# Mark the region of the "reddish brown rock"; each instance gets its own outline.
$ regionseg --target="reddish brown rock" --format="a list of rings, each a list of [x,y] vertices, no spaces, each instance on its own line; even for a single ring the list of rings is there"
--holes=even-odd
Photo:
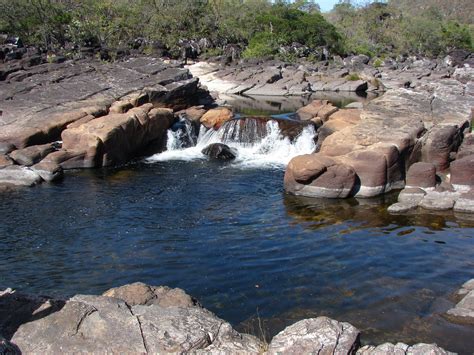
[[[474,187],[474,155],[470,155],[460,159],[458,159],[453,162],[450,169],[451,173],[451,182],[455,188],[465,189],[470,187]]]
[[[0,155],[0,168],[6,166],[13,165],[13,162],[8,156],[4,155]]]
[[[74,122],[67,125],[67,129],[71,128],[75,128],[80,126],[81,125],[89,122],[96,118],[95,116],[89,114],[81,118]]]
[[[202,107],[198,106],[194,106],[189,108],[188,109],[177,112],[178,115],[183,114],[189,120],[193,122],[200,122],[201,117],[206,113],[206,109]]]
[[[200,122],[206,127],[209,128],[217,129],[223,125],[226,122],[232,119],[233,115],[232,111],[228,108],[224,107],[219,107],[221,108],[212,109],[208,111],[200,118]]]
[[[351,167],[339,164],[335,160],[316,154],[297,156],[289,162],[285,175],[284,182],[286,191],[293,194],[314,197],[337,198],[344,198],[349,196],[355,185],[356,180],[356,176],[354,171]]]
[[[412,165],[408,170],[406,178],[406,185],[410,187],[430,188],[434,188],[436,185],[436,168],[434,164],[430,163],[419,162]]]
[[[325,105],[327,105],[328,101],[326,100],[314,100],[309,104],[297,110],[296,115],[300,120],[310,120],[313,118],[317,117],[319,110]]]
[[[432,162],[440,172],[448,168],[450,164],[450,153],[454,151],[459,147],[462,138],[461,133],[461,129],[456,125],[444,125],[435,127],[429,132],[422,149],[422,160],[426,162]]]
[[[174,118],[172,110],[161,108],[152,108],[151,103],[131,110],[123,114],[112,114],[98,118],[76,128],[65,130],[62,135],[64,149],[84,154],[83,167],[92,167],[109,166],[124,163],[141,152],[151,144],[156,144],[159,149],[165,144],[167,130],[171,125]]]
[[[355,124],[359,122],[360,121],[361,111],[360,109],[339,109],[338,111],[330,115],[329,119],[330,121],[335,120],[340,120],[348,123]]]
[[[62,150],[57,151],[50,154],[41,162],[44,163],[50,163],[54,164],[59,165],[65,170],[72,169],[85,168],[89,167],[91,168],[96,165],[86,166],[84,159],[86,155],[86,152],[82,152],[68,151],[62,149]]]

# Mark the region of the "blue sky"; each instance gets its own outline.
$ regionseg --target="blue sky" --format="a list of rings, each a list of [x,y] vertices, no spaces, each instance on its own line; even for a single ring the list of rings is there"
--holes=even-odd
[[[316,0],[315,2],[319,4],[321,9],[321,11],[326,12],[331,10],[336,3],[338,3],[338,0]]]

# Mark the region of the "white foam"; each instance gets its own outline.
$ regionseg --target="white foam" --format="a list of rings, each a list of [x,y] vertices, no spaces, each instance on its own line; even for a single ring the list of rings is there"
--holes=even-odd
[[[223,137],[223,131],[205,130],[201,129],[196,146],[187,148],[179,148],[178,138],[176,133],[169,131],[168,136],[167,151],[152,156],[146,159],[147,162],[155,162],[175,160],[187,161],[202,160],[208,158],[200,151],[210,144],[215,143],[223,143],[237,150],[238,154],[236,159],[229,165],[233,167],[244,168],[284,168],[292,158],[298,155],[314,153],[315,147],[315,131],[313,126],[306,126],[298,137],[293,142],[287,137],[282,136],[277,122],[271,121],[266,123],[267,134],[261,141],[251,144],[232,141],[226,141]]]

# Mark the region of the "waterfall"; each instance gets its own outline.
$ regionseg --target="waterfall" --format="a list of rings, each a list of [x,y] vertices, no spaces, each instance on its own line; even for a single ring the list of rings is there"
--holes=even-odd
[[[237,150],[238,156],[230,165],[245,168],[268,167],[285,167],[292,158],[298,155],[313,153],[315,149],[315,139],[316,133],[313,125],[303,125],[297,121],[293,121],[295,125],[301,125],[301,133],[292,139],[284,134],[280,128],[279,121],[275,119],[248,118],[230,120],[222,125],[218,130],[210,129],[201,126],[197,139],[193,140],[192,125],[181,125],[181,129],[168,131],[167,151],[146,158],[146,162],[154,162],[174,160],[190,161],[208,159],[200,152],[211,143],[223,143]],[[182,129],[189,130],[186,134]],[[189,140],[194,144],[188,145]]]

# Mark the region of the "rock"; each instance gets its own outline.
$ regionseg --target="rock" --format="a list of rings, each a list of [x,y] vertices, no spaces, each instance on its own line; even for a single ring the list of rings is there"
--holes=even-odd
[[[78,295],[66,300],[59,300],[46,297],[35,297],[19,294],[10,290],[0,293],[0,330],[5,332],[21,353],[77,353],[81,352],[94,353],[222,353],[226,352],[259,353],[263,352],[263,344],[255,337],[237,332],[226,322],[220,319],[210,312],[198,306],[180,306],[180,302],[167,304],[154,303],[160,296],[151,299],[146,294],[151,290],[174,291],[165,287],[155,287],[142,284],[133,284],[107,291],[128,298],[133,302],[144,302],[149,305],[129,304],[118,298],[102,296]],[[161,301],[169,297],[165,294]]]
[[[49,63],[37,65],[26,69],[27,80],[19,82],[0,82],[0,98],[2,102],[0,121],[0,141],[15,145],[19,149],[29,146],[44,144],[59,139],[63,130],[70,124],[90,114],[97,116],[84,110],[93,106],[110,107],[111,104],[124,97],[129,97],[131,104],[141,104],[146,97],[157,104],[168,106],[190,102],[195,99],[194,94],[197,89],[197,79],[192,79],[188,70],[179,68],[179,64],[167,64],[155,58],[141,57],[108,63],[89,59],[67,61],[63,63]],[[21,70],[21,66],[15,70],[10,68],[5,71],[0,68],[0,77],[15,71]]]
[[[419,187],[425,189],[433,189],[436,185],[436,168],[434,164],[430,163],[419,162],[412,165],[408,170],[406,178],[406,183],[407,187]]]
[[[468,294],[469,292],[474,290],[474,279],[471,279],[463,284],[459,290],[458,289],[457,295],[462,296],[464,296]]]
[[[329,117],[331,115],[336,112],[338,108],[329,103],[325,100],[314,100],[309,104],[299,109],[296,113],[296,117],[301,120],[309,120],[313,119],[317,117],[321,118],[322,121],[326,121]]]
[[[194,106],[184,110],[180,111],[175,114],[179,115],[184,114],[186,118],[187,119],[192,122],[197,122],[199,123],[202,116],[208,111],[202,107],[198,106]]]
[[[221,108],[212,109],[208,111],[200,118],[200,122],[207,128],[212,128],[216,130],[222,126],[226,122],[232,119],[233,115],[232,111],[228,108],[224,107],[219,107]]]
[[[348,323],[341,323],[326,317],[317,317],[319,318],[305,319],[294,324],[286,328],[272,339],[268,349],[268,354],[319,354],[323,355],[336,354],[351,354],[355,352],[359,345],[359,331],[354,327]]]
[[[123,114],[111,114],[103,116],[75,128],[66,129],[62,134],[63,150],[75,152],[77,156],[83,155],[82,167],[97,167],[121,164],[138,155],[145,149],[152,145],[156,146],[157,151],[165,145],[167,129],[171,126],[174,119],[172,110],[161,108],[152,108],[152,104],[147,104],[140,107],[134,108]]]
[[[391,205],[387,209],[389,213],[395,213],[393,214],[400,213],[404,213],[417,208],[419,203],[415,202],[398,202]]]
[[[362,109],[363,107],[363,103],[361,102],[353,102],[345,106],[346,109]]]
[[[355,80],[353,81],[349,80],[339,85],[331,91],[355,92],[366,92],[368,89],[368,85],[367,81],[361,80]]]
[[[39,174],[32,170],[26,167],[14,166],[7,166],[0,169],[0,185],[28,186],[33,186],[41,182],[42,180]]]
[[[443,193],[435,192],[428,192],[420,202],[419,206],[424,208],[428,210],[433,210],[440,211],[449,210],[453,208],[455,201],[457,197],[454,193],[448,192],[441,192]]]
[[[7,156],[5,155],[0,155],[0,168],[2,167],[9,166],[14,164],[12,160]]]
[[[7,340],[0,336],[0,354],[3,355],[20,355],[21,353],[18,348]]]
[[[219,160],[232,160],[236,158],[237,156],[237,151],[234,149],[224,144],[220,143],[213,143],[208,146],[202,150],[203,154],[208,156],[212,159]]]
[[[451,175],[450,182],[456,189],[461,190],[465,190],[474,187],[474,155],[470,155],[460,159],[455,160],[451,165],[450,169]]]
[[[0,154],[7,154],[15,150],[16,148],[13,144],[5,142],[0,142]]]
[[[10,153],[10,157],[17,163],[21,165],[31,166],[41,161],[42,159],[55,150],[54,146],[51,144],[40,145],[32,146],[18,150],[16,150]]]
[[[407,187],[401,191],[398,197],[398,202],[400,202],[410,204],[416,204],[418,205],[423,199],[427,192],[420,188],[411,188]]]
[[[450,161],[449,157],[451,152],[456,151],[461,142],[461,131],[459,127],[455,125],[443,125],[434,127],[427,135],[427,137],[422,149],[423,161],[435,164],[436,168],[441,171],[446,169],[450,166]]]
[[[61,166],[55,163],[43,161],[31,167],[31,171],[32,170],[38,174],[43,180],[47,182],[51,182],[59,180],[64,177],[63,169]]]
[[[456,200],[453,208],[455,212],[459,212],[474,213],[474,190],[470,190],[469,192],[461,194],[457,200]]]
[[[446,315],[448,319],[454,322],[464,324],[469,324],[474,325],[474,290],[470,290],[467,294],[466,293],[460,302],[453,308],[447,311]]]
[[[111,297],[120,299],[132,306],[139,305],[150,305],[155,304],[164,307],[190,307],[199,305],[197,301],[182,290],[177,288],[173,289],[163,286],[156,287],[147,285],[137,281],[136,283],[130,284],[115,288],[113,288],[103,293],[103,296]]]
[[[86,152],[67,151],[63,149],[49,154],[41,163],[51,163],[54,165],[60,165],[64,170],[71,169],[75,169],[84,168],[84,159],[86,155]]]
[[[425,343],[416,344],[412,346],[402,343],[393,344],[389,343],[385,343],[378,346],[367,345],[357,350],[356,354],[359,355],[423,355],[427,354],[434,355],[454,355],[454,354],[439,347],[435,344],[423,344]]]
[[[338,198],[345,198],[349,196],[355,185],[356,181],[356,175],[353,169],[347,166],[338,163],[332,159],[316,154],[296,156],[290,162],[285,172],[284,183],[285,191],[292,194],[313,197]]]

